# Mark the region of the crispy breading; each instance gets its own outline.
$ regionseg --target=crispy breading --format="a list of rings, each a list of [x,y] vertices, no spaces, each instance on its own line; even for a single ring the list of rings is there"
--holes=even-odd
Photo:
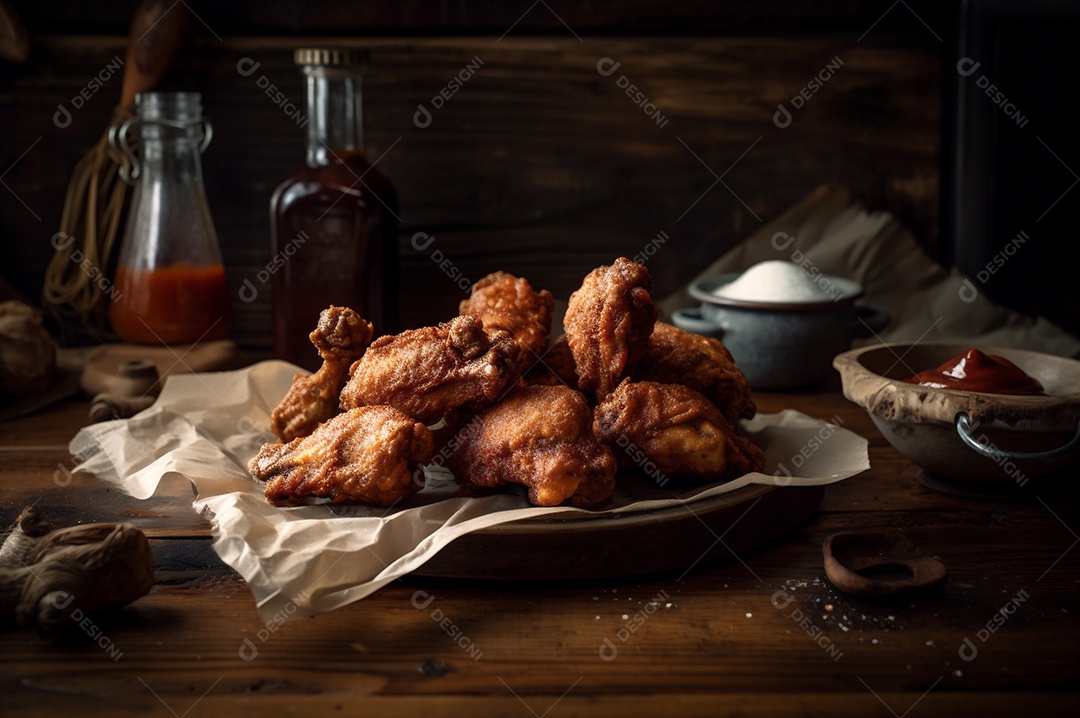
[[[471,296],[460,303],[459,314],[472,316],[480,320],[486,332],[490,334],[498,330],[509,332],[514,338],[521,349],[519,356],[519,369],[524,372],[534,365],[546,347],[551,329],[553,298],[548,290],[535,291],[527,280],[502,271],[498,271],[486,276],[473,285]]]
[[[300,503],[310,497],[328,499],[332,502],[355,501],[388,507],[420,489],[413,473],[419,464],[429,461],[433,452],[433,438],[425,426],[390,406],[369,406],[349,410],[318,426],[311,435],[295,439],[288,443],[266,444],[249,463],[248,469],[256,479],[266,481],[265,494],[270,503],[279,506]]]
[[[348,307],[331,306],[321,311],[316,329],[308,336],[324,362],[317,372],[309,375],[298,373],[293,377],[291,388],[271,414],[271,429],[283,442],[311,434],[318,425],[339,413],[339,395],[348,379],[350,365],[363,355],[373,336],[373,326]]]
[[[595,410],[594,431],[599,438],[613,448],[623,465],[643,468],[646,461],[652,465],[649,469],[667,477],[695,478],[704,481],[736,478],[750,471],[760,470],[764,461],[764,454],[746,438],[736,434],[717,408],[700,393],[682,385],[624,380]]]
[[[470,316],[459,316],[448,322],[380,338],[371,344],[364,356],[351,367],[349,380],[339,397],[342,409],[381,404],[393,406],[416,420],[431,425],[455,409],[472,410],[495,402],[517,383],[520,377],[517,360],[520,349],[510,334],[498,330],[489,336],[478,319]]]
[[[610,266],[601,266],[588,274],[579,289],[571,295],[564,321],[564,326],[576,367],[580,388],[603,400],[634,367],[644,353],[658,315],[651,298],[652,281],[648,271],[644,266],[621,257]]]
[[[555,506],[569,499],[576,506],[596,506],[609,498],[615,486],[614,477],[617,466],[611,451],[597,440],[592,431],[592,415],[585,397],[579,392],[561,385],[520,387],[501,402],[478,413],[458,434],[456,447],[447,463],[457,479],[477,486],[492,487],[506,482],[526,485],[531,503],[542,506]]]
[[[578,379],[576,368],[566,335],[564,334],[551,341],[541,354],[539,359],[523,377],[523,384],[528,386],[538,385],[578,387]]]
[[[690,333],[669,324],[657,322],[648,342],[644,355],[631,376],[635,380],[684,385],[701,393],[719,409],[730,426],[734,427],[741,418],[752,418],[756,411],[747,380],[725,347],[717,339]]]

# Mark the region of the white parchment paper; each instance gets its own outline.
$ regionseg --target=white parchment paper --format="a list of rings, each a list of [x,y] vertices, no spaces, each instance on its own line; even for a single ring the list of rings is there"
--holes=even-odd
[[[425,489],[391,509],[356,506],[314,505],[289,508],[272,507],[263,497],[262,485],[252,479],[245,467],[264,442],[277,440],[269,431],[269,414],[288,388],[297,367],[284,362],[269,360],[238,371],[169,377],[156,404],[133,418],[87,426],[71,441],[70,450],[81,462],[76,469],[115,483],[135,498],[148,499],[165,476],[178,475],[192,481],[198,494],[192,506],[212,522],[215,551],[248,582],[265,620],[333,610],[366,596],[420,566],[458,536],[504,522],[544,515],[593,517],[603,513],[649,511],[732,491],[749,484],[822,485],[845,479],[869,468],[866,440],[849,431],[791,410],[756,417],[743,426],[768,457],[764,473],[752,473],[727,483],[677,488],[673,482],[662,487],[647,478],[623,481],[603,511],[531,506],[517,487],[482,497],[456,497],[457,485],[444,470],[429,468]]]

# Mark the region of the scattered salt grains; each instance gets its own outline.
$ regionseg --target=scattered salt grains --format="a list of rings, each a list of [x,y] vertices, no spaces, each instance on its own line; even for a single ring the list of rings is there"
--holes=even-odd
[[[675,604],[669,602],[665,604],[665,608],[669,609],[673,607]]]
[[[931,640],[929,640],[926,642],[926,646],[930,647],[934,647],[935,643]]]
[[[746,618],[752,618],[752,613],[748,612],[745,614]]]
[[[879,639],[873,638],[875,639],[872,639],[871,643],[875,645],[879,644]]]
[[[962,678],[963,674],[961,670],[956,670],[955,669],[954,674],[957,678]]]
[[[622,614],[622,620],[626,620],[629,618],[628,614],[624,614],[626,613]]]

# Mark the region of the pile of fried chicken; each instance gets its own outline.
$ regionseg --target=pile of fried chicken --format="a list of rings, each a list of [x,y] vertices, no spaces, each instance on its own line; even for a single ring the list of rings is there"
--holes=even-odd
[[[660,322],[650,294],[653,282],[645,266],[623,258],[591,271],[570,298],[562,336],[550,341],[553,299],[548,290],[535,291],[526,280],[498,271],[479,281],[451,321],[373,340],[373,326],[349,308],[332,306],[323,311],[310,338],[324,363],[314,375],[297,374],[288,393],[272,413],[272,429],[282,442],[266,444],[248,465],[253,477],[266,483],[265,496],[274,505],[302,504],[311,499],[391,506],[422,488],[420,464],[445,464],[468,491],[510,483],[525,485],[533,505],[595,507],[609,499],[615,487],[617,470],[643,472],[663,486],[669,478],[703,482],[731,479],[763,467],[764,453],[736,430],[739,421],[756,413],[746,379],[721,343]]]

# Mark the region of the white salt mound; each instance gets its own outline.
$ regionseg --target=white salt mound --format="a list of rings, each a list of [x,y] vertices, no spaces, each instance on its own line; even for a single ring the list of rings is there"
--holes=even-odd
[[[733,281],[714,290],[713,295],[721,298],[742,301],[791,302],[808,302],[827,301],[833,298],[827,288],[822,286],[821,275],[815,280],[796,263],[780,260],[757,263]]]

